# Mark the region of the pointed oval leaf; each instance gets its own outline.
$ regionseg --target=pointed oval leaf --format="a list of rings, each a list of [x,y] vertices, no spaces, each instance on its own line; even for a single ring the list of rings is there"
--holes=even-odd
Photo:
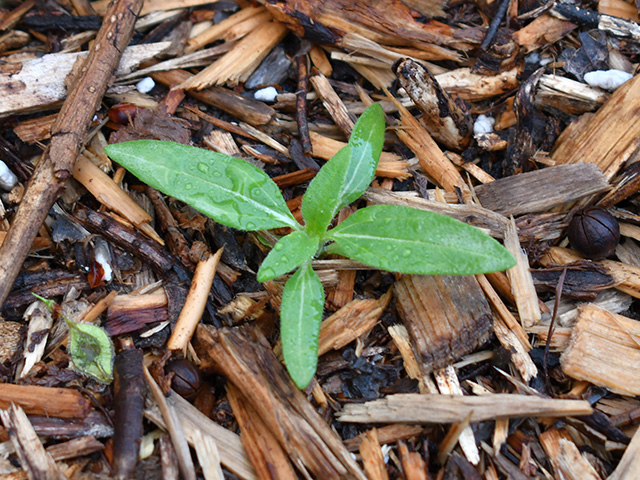
[[[320,240],[318,236],[311,235],[306,230],[295,231],[279,240],[264,260],[257,274],[257,281],[264,282],[289,272],[303,263],[315,255],[318,249]]]
[[[113,380],[112,368],[114,356],[114,348],[111,339],[107,333],[101,328],[92,324],[80,323],[65,319],[69,329],[69,336],[68,351],[72,361],[73,368],[83,374],[91,377],[100,382],[109,383]]]
[[[369,186],[374,176],[382,150],[384,141],[385,123],[384,113],[380,104],[373,104],[365,110],[356,123],[347,146],[342,149],[331,159],[322,168],[311,182],[303,199],[302,208],[302,213],[308,229],[316,233],[324,233],[328,227],[330,222],[340,209],[359,198]]]
[[[305,389],[315,374],[317,364],[318,338],[324,304],[324,291],[320,280],[311,267],[311,261],[306,261],[287,282],[284,288],[281,305],[281,335],[283,354],[286,367],[294,382],[301,389]]]
[[[248,162],[228,155],[168,141],[139,140],[110,145],[104,148],[106,153],[142,181],[166,194],[181,200],[220,223],[241,230],[250,231],[283,227],[301,228],[288,209],[279,189],[267,174]]]
[[[384,270],[414,274],[425,274],[466,275],[502,271],[515,265],[515,258],[498,242],[478,229],[447,216],[403,206],[377,205],[358,210],[327,235],[334,240],[348,257]]]

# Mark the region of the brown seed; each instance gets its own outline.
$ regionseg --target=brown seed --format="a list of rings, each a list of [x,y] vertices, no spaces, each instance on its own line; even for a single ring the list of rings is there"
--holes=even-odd
[[[172,381],[172,389],[177,393],[187,399],[194,399],[202,386],[202,380],[200,372],[194,365],[185,359],[173,359],[165,367],[167,374],[174,373]]]
[[[570,243],[573,248],[585,257],[593,259],[601,259],[612,255],[620,239],[620,229],[617,221],[609,212],[602,208],[598,207],[589,207],[575,214],[570,223],[568,233]]]

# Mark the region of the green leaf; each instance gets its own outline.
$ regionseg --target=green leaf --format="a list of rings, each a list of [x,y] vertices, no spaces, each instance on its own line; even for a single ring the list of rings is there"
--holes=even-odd
[[[294,382],[301,389],[305,389],[315,374],[317,364],[318,338],[324,304],[324,292],[323,287],[317,275],[311,267],[311,262],[307,260],[286,283],[282,294],[281,311],[281,335],[283,354],[286,367]]]
[[[104,148],[107,154],[141,180],[166,194],[181,200],[220,223],[240,230],[251,231],[283,227],[302,228],[289,211],[278,187],[266,173],[246,161],[220,153],[167,141],[139,140],[110,145]]]
[[[314,233],[324,233],[328,227],[331,221],[340,209],[359,198],[369,186],[374,176],[382,149],[384,140],[385,120],[382,108],[379,104],[373,104],[365,110],[354,126],[349,143],[324,165],[310,184],[303,198],[302,207],[302,212],[307,228]]]
[[[101,328],[94,325],[83,323],[77,323],[65,318],[65,320],[69,328],[69,334],[68,351],[72,361],[72,365],[77,371],[94,379],[100,382],[109,383],[113,380],[112,368],[114,355],[114,348],[111,340],[107,333]]]
[[[511,267],[516,263],[514,257],[498,242],[478,229],[447,216],[402,206],[378,205],[358,210],[338,226],[328,233],[328,237],[334,240],[348,257],[378,268],[390,271],[415,274],[427,274],[466,275],[501,271]]]
[[[257,274],[257,281],[264,282],[289,272],[303,263],[315,255],[318,249],[320,240],[318,236],[311,235],[306,230],[295,231],[279,240],[264,260]]]

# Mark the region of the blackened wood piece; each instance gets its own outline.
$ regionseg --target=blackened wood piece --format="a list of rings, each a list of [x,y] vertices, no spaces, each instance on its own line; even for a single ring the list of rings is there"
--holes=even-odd
[[[306,55],[301,55],[296,58],[297,63],[298,85],[296,95],[296,121],[301,145],[306,156],[312,154],[312,147],[309,132],[307,118],[307,102],[306,98],[309,86],[309,80],[307,64],[308,60]]]
[[[246,328],[217,330],[200,325],[196,333],[195,348],[204,368],[217,369],[245,396],[251,406],[261,415],[264,422],[294,463],[302,464],[316,477],[326,479],[367,479],[336,434],[328,426],[302,392],[295,386],[259,331]]]
[[[394,285],[397,309],[411,337],[413,350],[420,362],[423,373],[427,374],[436,369],[445,367],[460,357],[472,352],[490,338],[492,320],[491,311],[483,292],[474,276],[430,276],[406,275]]]
[[[37,13],[28,15],[23,19],[22,24],[38,32],[67,31],[75,31],[96,30],[100,28],[102,20],[98,15],[80,16],[75,16],[64,14],[55,14],[51,12],[39,14]]]
[[[137,16],[142,6],[142,0],[119,0],[112,3],[106,14],[104,23],[96,38],[95,44],[84,63],[77,80],[73,84],[53,127],[51,140],[29,183],[9,231],[0,249],[0,303],[4,302],[36,235],[58,195],[72,173],[74,163],[87,137],[92,119],[98,108],[123,52],[131,37]]]
[[[574,299],[585,300],[593,300],[597,296],[599,292],[605,289],[612,288],[616,283],[613,277],[609,274],[607,269],[599,264],[587,261],[583,261],[563,266],[532,270],[531,274],[536,285],[543,286],[550,290],[555,289],[563,270],[567,269],[563,287],[562,294]]]
[[[46,437],[56,439],[67,439],[90,435],[99,438],[108,438],[113,436],[113,427],[111,421],[102,413],[93,409],[85,418],[77,419],[66,419],[37,415],[29,415],[29,418],[37,434]]]
[[[57,279],[53,279],[48,281],[44,281],[38,284],[25,286],[12,292],[7,298],[2,307],[3,312],[8,318],[13,317],[16,309],[34,302],[34,293],[45,298],[50,298],[65,294],[69,292],[72,287],[80,291],[86,291],[91,289],[86,279],[86,276],[82,274],[73,274],[56,270],[56,272],[63,274]]]
[[[394,63],[393,69],[401,85],[424,114],[421,120],[426,126],[430,134],[439,142],[450,149],[460,150],[467,146],[470,141],[472,132],[471,120],[467,113],[459,106],[439,84],[431,72],[421,64],[409,58],[403,58]]]
[[[269,122],[275,115],[275,110],[262,102],[245,97],[228,89],[221,87],[210,87],[200,91],[192,90],[186,91],[189,95],[209,105],[213,106],[230,114],[242,121],[254,126],[263,125]],[[169,87],[182,83],[194,76],[185,70],[172,70],[165,72],[156,72],[151,74],[152,78],[156,81]]]
[[[75,214],[76,219],[80,221],[85,228],[104,237],[126,251],[130,252],[141,260],[150,265],[153,270],[160,274],[167,275],[174,271],[180,281],[189,281],[190,273],[177,258],[170,254],[159,245],[141,234],[121,224],[105,214],[89,209],[78,209]]]
[[[553,117],[547,117],[534,106],[534,97],[539,79],[545,71],[542,67],[529,77],[521,86],[516,95],[513,106],[517,119],[516,131],[508,146],[503,166],[504,175],[508,176],[533,170],[534,164],[530,159],[536,151],[540,149],[551,132],[557,130],[558,121]],[[548,149],[552,146],[552,142],[547,141]]]
[[[117,354],[114,363],[114,404],[115,408],[114,421],[113,454],[113,465],[115,477],[119,479],[131,478],[135,469],[138,457],[139,447],[143,432],[143,413],[146,390],[142,366],[143,354],[141,350],[129,347]]]

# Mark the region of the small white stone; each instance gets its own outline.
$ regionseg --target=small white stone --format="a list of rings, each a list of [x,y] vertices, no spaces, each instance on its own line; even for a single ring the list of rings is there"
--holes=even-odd
[[[489,133],[493,132],[493,127],[495,123],[495,118],[487,116],[481,113],[476,119],[474,123],[473,130],[474,136],[485,133]]]
[[[633,77],[632,74],[619,70],[612,69],[610,70],[599,70],[586,73],[584,77],[585,82],[591,86],[598,87],[609,91],[613,91],[615,90],[624,83]]]
[[[136,84],[136,88],[139,92],[144,94],[148,93],[155,87],[155,83],[153,79],[150,77],[145,77]]]
[[[271,86],[257,90],[254,94],[254,98],[257,100],[267,102],[273,102],[278,94],[277,89]]]
[[[7,166],[3,161],[0,161],[0,188],[1,188],[7,191],[11,191],[15,186],[18,182],[18,178],[16,176]]]

